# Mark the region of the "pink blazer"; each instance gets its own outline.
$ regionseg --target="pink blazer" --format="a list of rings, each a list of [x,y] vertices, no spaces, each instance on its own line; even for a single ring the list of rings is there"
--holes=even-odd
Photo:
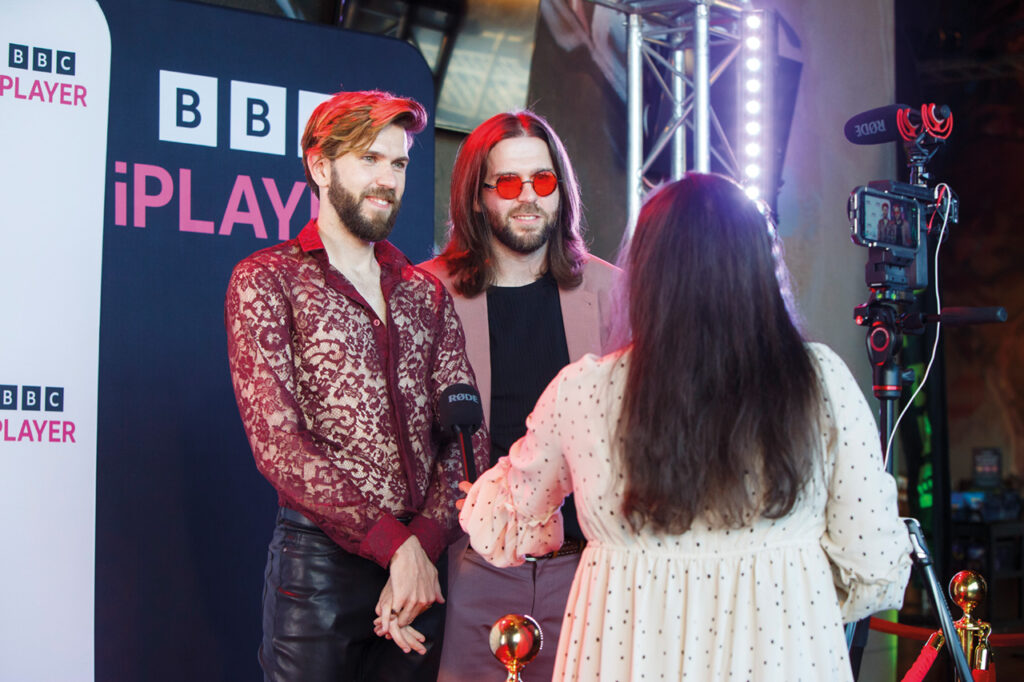
[[[601,354],[611,349],[605,348],[609,340],[612,317],[612,289],[620,269],[594,256],[588,256],[581,285],[572,290],[560,289],[560,302],[570,361],[575,361],[588,353]],[[466,336],[466,351],[477,381],[488,423],[490,419],[491,373],[488,313],[485,293],[468,299],[455,292],[452,280],[443,261],[436,258],[416,266],[438,277],[453,297],[456,309]]]

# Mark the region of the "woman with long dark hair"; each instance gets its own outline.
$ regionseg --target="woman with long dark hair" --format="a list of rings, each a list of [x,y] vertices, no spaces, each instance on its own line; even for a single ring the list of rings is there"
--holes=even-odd
[[[529,433],[470,489],[460,518],[476,550],[497,566],[516,564],[561,546],[560,501],[572,491],[588,543],[569,598],[558,649],[554,680],[839,680],[851,678],[842,624],[900,604],[910,567],[908,534],[897,516],[895,483],[882,467],[877,429],[868,405],[844,363],[827,346],[805,342],[793,321],[778,240],[767,220],[736,184],[722,176],[690,174],[654,193],[643,206],[626,261],[631,343],[603,358],[588,356],[564,369],[545,391],[528,421]]]

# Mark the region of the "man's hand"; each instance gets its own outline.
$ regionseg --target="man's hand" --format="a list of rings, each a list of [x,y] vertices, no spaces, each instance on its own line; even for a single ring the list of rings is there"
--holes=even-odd
[[[390,577],[382,591],[375,610],[381,620],[382,630],[393,635],[392,620],[397,621],[398,627],[403,628],[409,625],[415,618],[432,604],[444,602],[437,576],[436,568],[424,551],[415,536],[410,536],[395,552],[390,561]]]
[[[421,655],[427,653],[424,644],[426,637],[410,625],[403,627],[398,625],[397,619],[392,618],[386,630],[383,625],[382,617],[378,616],[373,622],[375,635],[391,640],[406,653],[414,650]]]

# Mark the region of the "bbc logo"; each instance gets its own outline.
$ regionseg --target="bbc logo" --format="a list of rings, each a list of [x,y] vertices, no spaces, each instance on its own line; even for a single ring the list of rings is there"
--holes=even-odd
[[[0,410],[18,410],[20,394],[20,409],[24,411],[64,412],[64,387],[23,386],[11,385],[0,385]]]
[[[218,119],[220,112],[218,98],[218,78],[188,73],[159,70],[159,112],[158,133],[160,141],[214,147],[218,147]],[[285,156],[288,137],[285,130],[289,103],[289,94],[286,87],[231,80],[227,111],[230,149]],[[301,156],[301,137],[306,121],[316,106],[329,98],[328,94],[300,90],[297,94],[298,125],[293,137],[297,155]]]
[[[8,67],[13,68],[53,73],[60,75],[75,75],[76,69],[76,56],[75,52],[48,49],[19,44],[9,43],[9,50]]]

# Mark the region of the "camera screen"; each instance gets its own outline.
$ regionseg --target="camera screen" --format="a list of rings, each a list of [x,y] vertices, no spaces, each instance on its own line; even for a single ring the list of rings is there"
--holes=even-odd
[[[865,193],[862,198],[861,213],[862,238],[866,241],[875,242],[883,246],[892,246],[916,249],[918,242],[918,207],[914,201],[889,195],[880,195]]]

